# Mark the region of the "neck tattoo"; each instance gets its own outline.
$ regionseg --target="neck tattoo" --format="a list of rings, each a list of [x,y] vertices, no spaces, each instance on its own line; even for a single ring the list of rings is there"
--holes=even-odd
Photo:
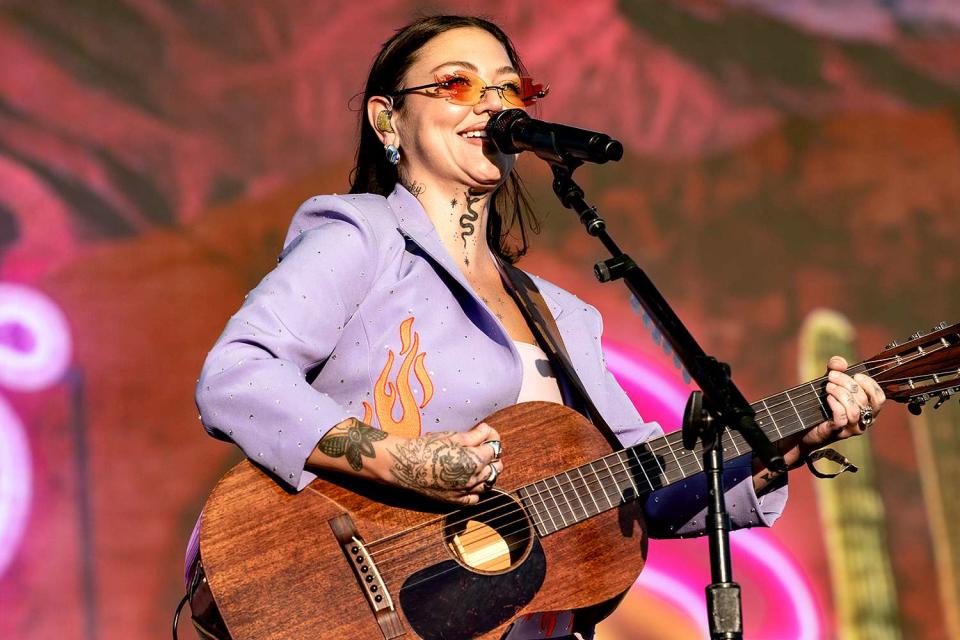
[[[409,191],[414,197],[418,197],[424,190],[424,186],[414,181],[408,181],[401,179],[400,181],[401,185]]]
[[[481,296],[481,299],[500,321],[504,323],[504,318],[502,314],[499,310],[504,304],[503,300],[498,294],[497,299],[498,308],[494,310],[494,308],[490,301],[485,297]]]
[[[459,221],[464,248],[466,248],[467,240],[467,236],[475,234],[475,227],[474,223],[479,219],[479,213],[473,210],[472,206],[480,201],[481,196],[470,196],[468,192],[466,196],[466,204],[467,212],[461,215]]]

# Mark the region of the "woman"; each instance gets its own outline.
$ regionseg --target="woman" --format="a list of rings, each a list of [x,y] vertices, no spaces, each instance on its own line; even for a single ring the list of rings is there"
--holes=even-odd
[[[206,359],[196,398],[204,425],[213,436],[232,441],[280,482],[300,491],[322,470],[354,474],[452,503],[473,504],[509,469],[509,450],[483,416],[517,402],[535,399],[578,404],[576,384],[556,372],[556,354],[544,354],[510,291],[503,269],[526,249],[526,225],[534,224],[513,170],[515,157],[502,154],[484,137],[485,123],[502,108],[524,108],[547,93],[528,77],[508,37],[492,23],[475,18],[439,16],[420,20],[402,29],[384,45],[368,77],[360,143],[350,196],[312,197],[295,214],[278,267],[252,291]],[[599,344],[600,320],[596,311],[553,284],[534,278],[556,324],[587,400],[627,446],[662,434],[659,425],[643,421],[603,364]],[[827,392],[833,420],[781,444],[789,466],[797,467],[807,453],[831,441],[862,433],[861,416],[878,414],[885,398],[877,385],[867,376],[847,377],[843,359],[833,358]],[[734,526],[770,525],[779,516],[786,498],[785,477],[775,478],[747,456],[727,466],[727,498]],[[673,536],[703,533],[704,492],[667,488],[646,503],[646,518],[651,535]],[[592,620],[560,615],[553,637],[592,632]],[[542,619],[528,618],[515,625],[509,638],[545,637]],[[513,226],[520,230],[520,248],[511,250],[506,233]]]

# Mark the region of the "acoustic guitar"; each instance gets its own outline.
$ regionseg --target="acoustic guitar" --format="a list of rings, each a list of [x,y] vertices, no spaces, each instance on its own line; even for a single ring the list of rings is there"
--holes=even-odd
[[[684,450],[679,431],[613,452],[600,432],[577,412],[556,404],[533,401],[498,411],[485,420],[500,432],[510,464],[499,485],[476,505],[458,509],[409,492],[335,473],[320,476],[300,493],[290,493],[249,461],[238,464],[222,478],[206,502],[201,529],[201,556],[209,587],[234,640],[422,638],[434,640],[499,639],[517,616],[535,612],[576,609],[607,601],[628,589],[642,571],[647,545],[641,505],[651,492],[701,472],[702,449]],[[907,403],[914,412],[931,399],[939,406],[960,388],[960,325],[941,324],[926,334],[915,334],[903,344],[893,343],[876,356],[851,367],[850,373],[864,372],[876,379],[889,399]],[[832,416],[825,402],[825,376],[753,403],[760,426],[774,442],[812,427]],[[728,431],[722,440],[725,460],[751,452],[740,434]]]

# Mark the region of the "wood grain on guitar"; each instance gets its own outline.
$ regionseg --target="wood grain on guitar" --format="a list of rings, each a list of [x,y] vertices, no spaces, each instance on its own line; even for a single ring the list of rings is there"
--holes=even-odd
[[[702,451],[682,448],[679,431],[621,451],[612,451],[604,438],[584,417],[558,404],[537,402],[508,407],[485,420],[499,431],[504,445],[506,469],[494,491],[473,507],[457,508],[349,475],[322,475],[300,493],[290,493],[248,461],[239,464],[220,481],[205,505],[201,531],[201,554],[209,585],[234,640],[413,637],[435,640],[499,639],[515,618],[526,613],[583,608],[612,600],[630,587],[643,568],[647,545],[641,499],[656,489],[699,473]],[[871,374],[891,399],[918,407],[935,396],[942,401],[960,388],[960,335],[956,326],[940,325],[849,369]],[[759,424],[774,441],[807,429],[830,417],[824,401],[824,377],[753,403]],[[724,435],[724,458],[731,459],[751,451],[738,433]]]

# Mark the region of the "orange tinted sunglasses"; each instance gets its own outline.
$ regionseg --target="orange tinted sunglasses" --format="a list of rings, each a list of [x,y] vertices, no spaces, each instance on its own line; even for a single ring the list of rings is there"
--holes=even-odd
[[[538,84],[530,77],[521,77],[517,80],[506,82],[500,85],[487,85],[481,77],[469,71],[460,70],[454,73],[436,77],[436,82],[402,90],[390,95],[397,96],[422,91],[433,97],[441,97],[456,105],[471,106],[478,104],[489,90],[496,90],[503,101],[514,107],[527,107],[549,94],[549,86]],[[434,88],[433,92],[426,91]]]

